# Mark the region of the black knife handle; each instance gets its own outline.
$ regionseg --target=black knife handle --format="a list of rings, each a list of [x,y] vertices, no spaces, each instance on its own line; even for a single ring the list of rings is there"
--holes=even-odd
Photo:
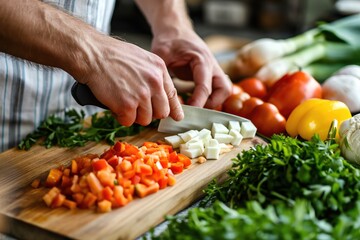
[[[79,104],[83,106],[88,105],[92,105],[100,107],[104,109],[108,109],[108,107],[107,107],[98,100],[94,95],[90,89],[87,85],[76,82],[75,82],[72,87],[71,89],[71,93],[73,97],[76,101]]]

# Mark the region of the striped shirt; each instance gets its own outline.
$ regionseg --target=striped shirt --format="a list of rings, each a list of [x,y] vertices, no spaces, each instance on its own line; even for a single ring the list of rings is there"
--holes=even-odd
[[[45,67],[41,65],[27,62],[22,60],[0,52],[0,152],[15,146],[28,134],[34,131],[39,124],[50,115],[55,114],[60,116],[64,115],[66,109],[83,109],[87,114],[91,114],[100,109],[93,107],[80,107],[74,100],[71,95],[70,89],[75,80],[65,72],[58,69]],[[100,31],[108,34],[110,30],[110,23],[115,4],[115,0],[44,0],[42,1],[59,7],[90,24]]]

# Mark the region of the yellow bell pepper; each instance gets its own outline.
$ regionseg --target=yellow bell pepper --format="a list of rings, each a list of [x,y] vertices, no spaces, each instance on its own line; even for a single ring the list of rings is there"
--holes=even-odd
[[[302,138],[306,140],[310,140],[317,133],[321,139],[324,140],[326,139],[332,122],[335,118],[338,122],[338,127],[343,121],[352,117],[351,113],[349,109],[343,102],[331,100],[313,98],[303,102],[294,109],[287,120],[286,126],[286,130],[288,134],[292,137],[300,136]],[[336,136],[337,140],[339,137],[338,132]]]

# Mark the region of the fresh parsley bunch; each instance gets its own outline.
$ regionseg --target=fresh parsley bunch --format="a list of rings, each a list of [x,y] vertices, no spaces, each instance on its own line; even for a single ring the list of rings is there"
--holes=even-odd
[[[83,111],[78,112],[74,109],[70,109],[65,112],[65,116],[64,118],[54,115],[50,116],[42,122],[38,128],[34,132],[27,135],[25,139],[22,140],[18,146],[19,149],[29,150],[32,146],[40,140],[41,144],[48,148],[55,146],[70,148],[75,147],[84,146],[87,142],[92,141],[98,142],[103,140],[112,145],[115,141],[115,138],[134,135],[140,132],[144,127],[134,123],[132,126],[128,127],[120,125],[112,115],[110,111],[105,111],[101,114],[96,113],[91,116],[91,123],[89,127],[85,126],[85,115]],[[156,124],[155,120],[152,125]]]

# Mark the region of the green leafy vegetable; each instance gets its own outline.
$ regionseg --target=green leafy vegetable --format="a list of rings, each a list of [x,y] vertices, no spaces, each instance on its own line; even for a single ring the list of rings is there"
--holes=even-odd
[[[84,146],[87,142],[92,141],[98,142],[104,140],[110,144],[114,144],[115,138],[138,134],[144,127],[137,124],[127,127],[120,125],[112,115],[110,111],[106,111],[100,116],[94,113],[91,117],[91,123],[90,127],[85,127],[84,124],[84,113],[82,110],[80,113],[73,109],[72,109],[65,112],[65,118],[63,119],[57,116],[53,115],[49,117],[39,125],[36,131],[26,136],[26,138],[22,140],[18,146],[19,149],[28,150],[39,140],[42,140],[41,144],[48,148],[55,146],[71,148],[73,147]],[[156,124],[156,120],[152,124]]]
[[[252,200],[257,200],[266,205],[279,201],[285,201],[292,204],[295,198],[305,198],[309,200],[313,206],[318,217],[331,217],[343,211],[354,207],[356,200],[360,199],[360,171],[342,158],[337,144],[331,144],[331,141],[322,142],[317,135],[310,141],[302,141],[293,138],[277,135],[272,138],[270,144],[263,146],[259,145],[252,149],[244,152],[233,161],[233,167],[228,173],[229,177],[223,184],[219,185],[214,182],[206,189],[207,196],[205,202],[216,200],[220,200],[226,203],[231,207],[239,207],[243,205],[245,201]]]
[[[274,135],[266,146],[259,145],[238,155],[233,161],[233,166],[228,172],[228,177],[223,183],[218,183],[214,180],[205,190],[205,197],[198,207],[191,209],[186,215],[168,216],[169,223],[167,229],[159,235],[152,234],[152,239],[360,239],[360,171],[341,157],[339,147],[331,138],[327,141],[322,141],[318,136],[314,136],[310,141],[302,141],[281,135]]]
[[[152,239],[169,239],[173,240],[182,239],[212,240],[227,239],[227,240],[234,239],[260,240],[277,239],[291,240],[295,239],[300,240],[323,239],[359,239],[360,233],[358,229],[360,221],[360,202],[350,211],[346,214],[342,214],[338,217],[338,221],[333,225],[325,220],[318,219],[314,213],[314,209],[308,201],[296,199],[292,208],[282,202],[264,208],[258,201],[250,201],[246,203],[244,207],[236,209],[230,208],[221,202],[217,201],[209,208],[191,208],[187,214],[177,217],[168,216],[169,223],[167,229],[159,235],[152,234]]]

